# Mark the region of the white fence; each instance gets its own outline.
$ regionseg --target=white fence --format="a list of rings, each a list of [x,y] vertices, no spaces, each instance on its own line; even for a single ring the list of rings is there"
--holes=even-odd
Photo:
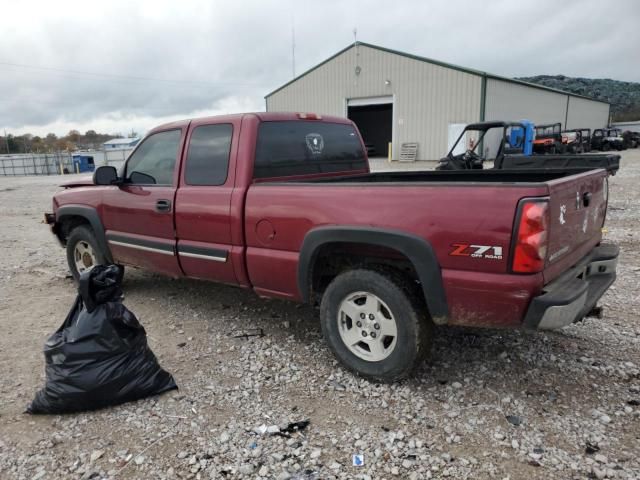
[[[93,156],[95,166],[107,165],[111,165],[119,169],[133,149],[120,150],[63,153],[43,154],[10,154],[0,155],[0,176],[22,176],[45,175],[57,175],[65,173],[74,173],[74,168],[72,160],[72,155],[82,155]]]
[[[52,175],[72,172],[73,168],[71,154],[65,153],[57,153],[53,154],[20,154],[0,155],[0,176]]]

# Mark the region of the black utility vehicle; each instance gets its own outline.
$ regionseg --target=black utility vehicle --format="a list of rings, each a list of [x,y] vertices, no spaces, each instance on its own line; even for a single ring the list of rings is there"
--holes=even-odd
[[[592,150],[608,151],[609,150],[618,150],[618,151],[626,149],[625,143],[620,129],[614,128],[595,129],[591,139],[591,146]]]

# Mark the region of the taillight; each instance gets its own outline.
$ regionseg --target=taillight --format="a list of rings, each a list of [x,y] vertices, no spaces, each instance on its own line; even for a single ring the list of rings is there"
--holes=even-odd
[[[547,252],[549,216],[548,200],[525,200],[520,202],[519,206],[520,210],[519,223],[516,232],[516,242],[514,246],[512,268],[513,272],[522,273],[535,273],[543,270]]]

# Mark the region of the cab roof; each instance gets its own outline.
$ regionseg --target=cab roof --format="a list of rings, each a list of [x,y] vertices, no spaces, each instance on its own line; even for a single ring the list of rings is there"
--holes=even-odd
[[[222,115],[195,118],[180,120],[163,124],[155,127],[149,131],[149,133],[157,131],[187,127],[192,121],[196,120],[199,122],[210,120],[214,122],[236,121],[240,120],[246,116],[256,116],[261,122],[276,121],[323,121],[333,123],[352,124],[350,120],[342,117],[325,115],[314,114],[310,112],[250,112],[245,113]],[[318,118],[304,118],[300,115],[313,115]]]

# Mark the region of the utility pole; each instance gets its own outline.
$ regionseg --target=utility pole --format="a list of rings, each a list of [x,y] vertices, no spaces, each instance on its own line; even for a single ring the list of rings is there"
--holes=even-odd
[[[4,129],[4,135],[6,146],[7,154],[9,154],[10,153],[9,148],[8,138],[7,136],[6,129]]]

